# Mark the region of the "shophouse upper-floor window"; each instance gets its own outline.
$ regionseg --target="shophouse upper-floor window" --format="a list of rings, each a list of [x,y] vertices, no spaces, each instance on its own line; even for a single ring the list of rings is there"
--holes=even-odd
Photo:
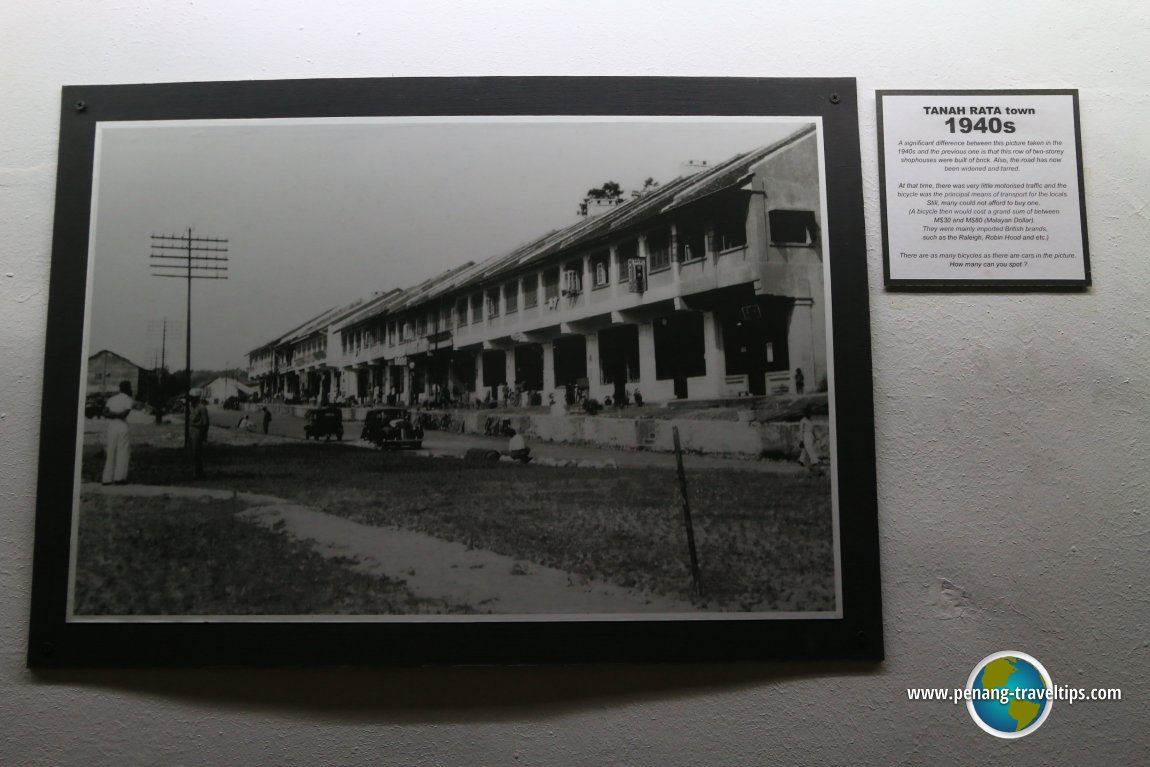
[[[811,245],[818,241],[818,227],[814,212],[810,210],[792,210],[776,209],[768,212],[768,221],[771,243],[777,245]]]
[[[720,252],[727,250],[746,246],[747,242],[746,224],[747,206],[745,201],[741,203],[734,203],[719,210],[713,220],[713,231],[715,242],[715,249]]]
[[[547,301],[557,300],[559,295],[560,268],[556,267],[545,271],[543,275],[544,297]]]
[[[676,226],[675,248],[677,260],[681,262],[694,260],[703,258],[706,254],[706,229],[703,222],[694,220],[679,222]]]
[[[617,246],[618,272],[618,278],[620,282],[624,282],[628,280],[628,261],[638,257],[638,243],[637,239],[632,239],[624,242]]]
[[[670,267],[671,260],[671,243],[670,232],[667,228],[648,233],[646,237],[649,271],[656,271]]]
[[[582,281],[583,259],[572,261],[563,265],[563,272],[561,289],[561,293],[568,296],[575,296],[582,292]]]
[[[591,257],[591,276],[593,287],[598,288],[606,286],[610,283],[609,267],[610,263],[610,258],[608,250],[595,253]]]

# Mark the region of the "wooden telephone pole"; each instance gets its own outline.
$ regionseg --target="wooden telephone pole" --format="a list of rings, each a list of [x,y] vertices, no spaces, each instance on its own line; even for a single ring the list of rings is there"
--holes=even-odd
[[[148,321],[146,333],[149,342],[153,344],[157,336],[159,336],[159,352],[154,352],[155,372],[155,390],[151,399],[155,409],[156,423],[162,423],[162,408],[164,404],[164,375],[166,368],[166,339],[169,332],[174,332],[176,323],[170,322],[166,316],[161,321]]]
[[[184,235],[151,235],[151,265],[153,276],[186,280],[186,343],[185,352],[186,362],[184,438],[185,449],[190,445],[191,331],[191,286],[194,279],[227,279],[228,261],[228,239],[193,237],[193,229],[189,227]]]

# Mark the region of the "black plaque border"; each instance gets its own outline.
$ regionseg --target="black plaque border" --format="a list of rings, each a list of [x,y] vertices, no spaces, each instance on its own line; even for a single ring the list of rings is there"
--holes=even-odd
[[[1088,289],[1092,284],[1091,275],[1082,151],[1079,93],[1077,89],[1021,89],[927,90],[876,90],[879,179],[884,285],[889,290],[953,290],[957,291],[976,290],[990,292],[1013,291],[1080,291]],[[905,96],[960,96],[1067,95],[1072,97],[1076,159],[1083,254],[1084,278],[1067,280],[1039,279],[895,279],[890,276],[885,160],[885,141],[883,117],[883,97],[888,95]]]

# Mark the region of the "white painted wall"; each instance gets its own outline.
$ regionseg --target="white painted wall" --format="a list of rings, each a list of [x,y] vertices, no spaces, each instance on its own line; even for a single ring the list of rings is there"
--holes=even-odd
[[[1150,419],[1150,163],[1146,136],[1150,118],[1150,6],[1137,2],[953,3],[713,2],[346,2],[203,0],[105,3],[9,0],[0,27],[0,576],[0,761],[6,765],[236,764],[325,765],[542,764],[1133,764],[1150,752],[1150,514],[1147,507]],[[876,674],[848,673],[834,666],[775,666],[394,671],[243,671],[32,674],[23,668],[32,556],[35,481],[60,84],[458,74],[858,76],[870,262],[883,584],[888,659]],[[1094,288],[1082,295],[889,295],[881,291],[874,88],[1080,87]],[[1016,743],[994,740],[977,729],[959,706],[908,703],[907,686],[960,686],[976,660],[1001,648],[1037,655],[1059,684],[1124,688],[1123,703],[1057,705],[1041,731]]]

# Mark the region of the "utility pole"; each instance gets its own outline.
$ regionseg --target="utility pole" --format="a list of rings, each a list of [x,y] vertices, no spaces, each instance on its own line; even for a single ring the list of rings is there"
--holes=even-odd
[[[149,345],[153,344],[158,335],[160,342],[159,350],[152,346],[158,370],[163,370],[166,366],[166,338],[169,326],[175,332],[178,327],[179,322],[168,322],[166,315],[161,321],[148,321],[146,333]]]
[[[160,335],[160,348],[154,352],[156,359],[155,377],[156,383],[156,388],[153,398],[153,403],[156,412],[157,424],[162,422],[165,386],[164,387],[166,364],[166,341],[167,331],[170,326],[175,330],[179,326],[177,322],[169,323],[166,316],[160,321],[149,321],[147,325],[147,339],[153,343],[156,335]]]
[[[193,237],[193,229],[189,226],[186,235],[152,235],[151,267],[153,276],[186,280],[186,342],[185,353],[186,361],[184,439],[185,449],[190,445],[191,331],[191,286],[194,279],[227,279],[228,261],[228,240],[219,238]]]

